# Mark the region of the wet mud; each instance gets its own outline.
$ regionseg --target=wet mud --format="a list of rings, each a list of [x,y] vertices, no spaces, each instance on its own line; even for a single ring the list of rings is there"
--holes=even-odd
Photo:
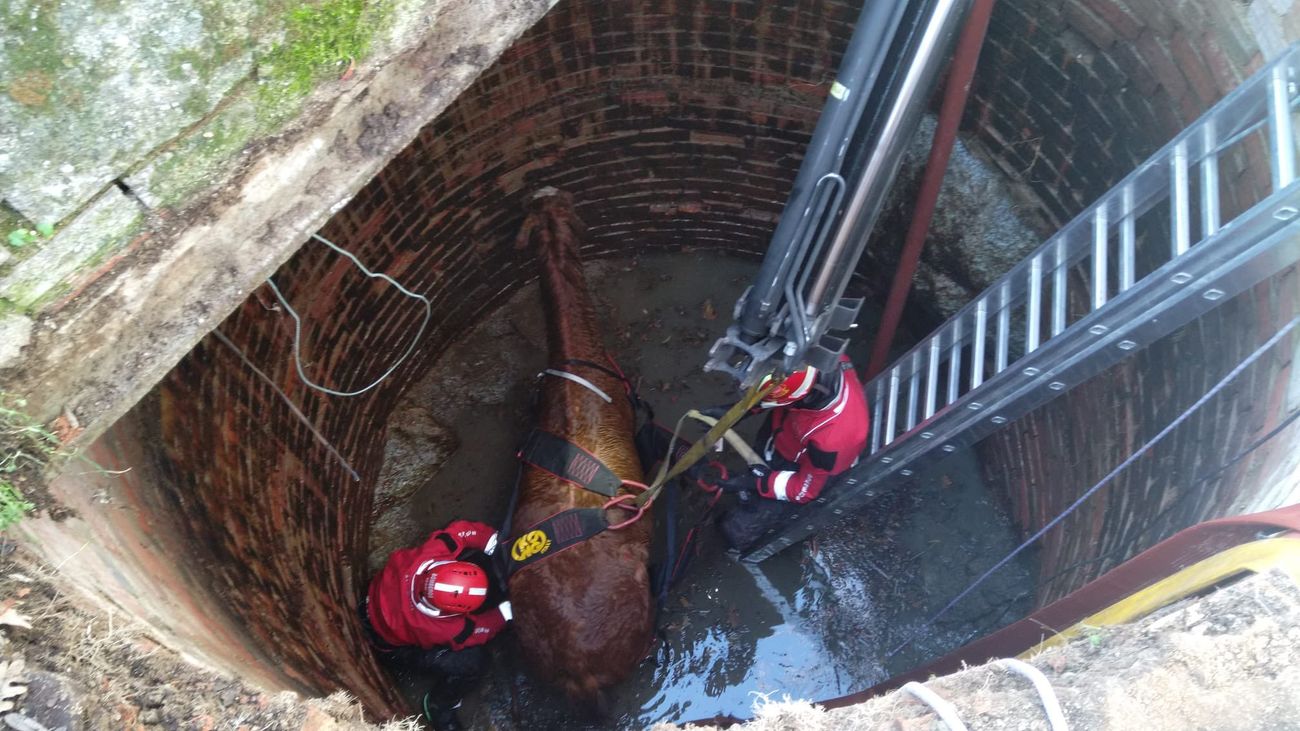
[[[693,487],[682,492],[681,531],[699,524],[693,555],[679,582],[669,590],[658,620],[660,643],[628,682],[608,692],[602,717],[579,717],[541,681],[546,670],[519,667],[508,634],[492,646],[493,666],[479,690],[465,702],[461,716],[471,728],[638,728],[659,721],[686,721],[723,714],[745,717],[758,697],[822,699],[862,689],[1016,619],[1030,609],[1035,562],[1031,554],[1011,564],[932,626],[926,620],[1019,541],[1000,501],[983,486],[975,454],[958,452],[899,484],[868,511],[755,567],[726,552],[711,521],[727,502],[708,514],[706,498]],[[536,378],[546,359],[542,305],[536,284],[525,287],[446,352],[432,371],[408,393],[395,415],[425,409],[440,428],[419,432],[455,434],[422,452],[405,428],[400,449],[390,449],[387,493],[412,495],[375,518],[390,526],[372,539],[372,562],[458,517],[501,524],[516,474],[515,448],[532,424]],[[757,269],[757,261],[699,251],[589,262],[585,271],[603,316],[608,348],[654,408],[659,422],[670,426],[686,409],[734,401],[739,395],[728,378],[700,370],[709,346],[730,321],[730,309]],[[877,312],[867,310],[849,352],[864,363]],[[424,693],[424,678],[398,678],[414,706]],[[759,424],[755,417],[738,430],[750,437]],[[392,483],[419,478],[420,486]]]

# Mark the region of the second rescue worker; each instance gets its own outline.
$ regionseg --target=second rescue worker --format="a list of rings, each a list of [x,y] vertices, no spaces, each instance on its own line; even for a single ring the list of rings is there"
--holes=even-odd
[[[759,450],[770,467],[755,466],[751,471],[723,481],[718,487],[735,493],[754,492],[768,501],[744,501],[721,518],[720,526],[729,544],[743,551],[790,512],[790,505],[807,503],[817,498],[830,479],[852,467],[866,446],[869,429],[868,407],[863,388],[848,357],[841,355],[836,367],[824,372],[809,365],[793,373],[768,394],[759,406],[770,415],[758,433]]]

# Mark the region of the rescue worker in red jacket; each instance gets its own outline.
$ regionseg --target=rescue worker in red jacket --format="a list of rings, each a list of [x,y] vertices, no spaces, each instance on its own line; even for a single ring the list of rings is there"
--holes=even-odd
[[[422,545],[392,552],[382,570],[370,583],[368,594],[359,607],[361,621],[382,662],[398,670],[434,675],[432,688],[423,699],[423,711],[436,730],[462,728],[455,712],[468,685],[485,670],[486,659],[482,645],[504,630],[513,617],[509,601],[501,601],[482,609],[493,587],[486,568],[499,540],[495,529],[485,524],[460,519],[433,533]]]
[[[791,505],[803,504],[818,498],[830,479],[852,467],[866,446],[869,428],[868,406],[863,388],[847,356],[842,355],[837,367],[823,372],[809,365],[793,373],[767,395],[758,407],[770,415],[758,434],[758,444],[768,467],[758,466],[718,484],[722,490],[741,494],[741,503],[721,518],[720,526],[729,543],[744,551],[767,530],[789,514]],[[750,500],[748,493],[755,493],[766,500]]]

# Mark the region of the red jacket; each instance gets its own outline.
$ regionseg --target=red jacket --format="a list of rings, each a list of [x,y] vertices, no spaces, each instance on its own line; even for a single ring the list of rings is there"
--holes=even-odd
[[[819,409],[799,408],[795,405],[777,408],[770,413],[772,437],[765,449],[774,471],[758,482],[758,493],[764,497],[803,504],[816,499],[830,477],[842,473],[854,464],[867,444],[869,425],[868,405],[863,388],[848,358],[841,355],[841,383],[836,397],[827,405]]]
[[[458,520],[433,533],[421,546],[393,551],[379,575],[369,584],[367,612],[372,626],[379,638],[393,646],[416,646],[426,649],[448,645],[454,650],[486,643],[507,626],[509,609],[494,607],[472,615],[439,616],[437,610],[418,596],[415,587],[416,574],[427,563],[457,559],[465,550],[477,550],[491,553],[496,544],[496,530],[482,523]]]

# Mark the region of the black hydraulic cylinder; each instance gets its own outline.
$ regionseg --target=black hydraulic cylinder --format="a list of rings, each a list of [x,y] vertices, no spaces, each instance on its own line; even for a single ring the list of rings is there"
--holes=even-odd
[[[908,3],[901,0],[865,0],[832,87],[759,272],[739,314],[738,323],[743,333],[757,339],[767,334],[773,316],[782,303],[784,286],[798,255],[798,235],[810,210],[814,190],[819,180],[829,173],[837,173],[842,165],[848,143],[863,113],[866,102],[883,66],[892,41]]]

